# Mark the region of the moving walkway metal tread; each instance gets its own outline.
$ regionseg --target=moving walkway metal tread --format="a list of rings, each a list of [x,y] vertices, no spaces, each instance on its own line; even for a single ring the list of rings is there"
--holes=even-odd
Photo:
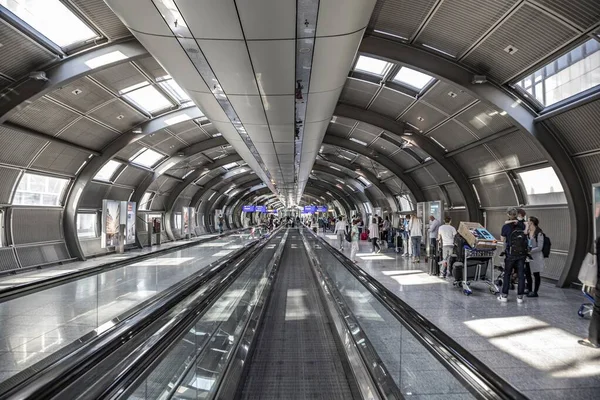
[[[290,232],[265,316],[241,395],[242,399],[352,399],[353,395],[339,352],[310,267],[309,260],[299,233],[295,230]]]

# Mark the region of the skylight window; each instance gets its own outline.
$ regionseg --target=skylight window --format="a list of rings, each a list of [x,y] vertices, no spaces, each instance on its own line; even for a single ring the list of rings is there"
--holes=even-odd
[[[164,122],[167,126],[171,126],[177,124],[181,122],[187,121],[191,119],[187,114],[182,114],[165,120]]]
[[[73,13],[59,0],[0,0],[0,4],[41,34],[60,47],[66,47],[73,44],[82,42],[99,37],[98,35]]]
[[[223,164],[223,168],[227,170],[230,170],[238,166],[239,165],[235,162],[231,163],[228,164],[224,165]]]
[[[122,164],[116,161],[112,160],[110,160],[110,161],[106,163],[94,177],[93,179],[96,180],[106,181],[110,181],[116,171]]]
[[[355,71],[365,72],[373,75],[382,76],[391,68],[392,64],[388,62],[374,58],[360,55],[358,60],[355,66]]]
[[[547,64],[547,65],[516,83],[519,87],[543,106],[549,106],[600,85],[600,43],[594,39],[590,39],[559,58]]]
[[[122,90],[123,97],[135,104],[139,107],[148,112],[151,113],[169,108],[172,104],[168,99],[158,92],[158,90],[145,81]]]
[[[94,69],[98,68],[105,65],[121,60],[127,59],[128,57],[120,51],[113,51],[113,52],[102,55],[91,59],[84,62],[89,68]]]
[[[402,67],[396,75],[393,80],[400,83],[407,85],[412,88],[419,90],[421,90],[433,79],[431,76],[409,68],[407,67]]]
[[[562,204],[566,203],[566,199],[562,185],[552,166],[544,168],[523,172],[518,174],[527,194],[528,200],[528,204],[532,205],[549,204]]]
[[[367,187],[371,186],[371,182],[367,180],[367,179],[362,176],[358,176],[357,178],[363,185]]]
[[[190,97],[187,94],[180,86],[179,84],[168,75],[161,78],[159,85],[180,103],[185,103],[191,101]]]
[[[354,138],[351,137],[349,140],[362,145],[363,146],[367,146],[367,143],[358,139]]]
[[[132,163],[146,167],[151,168],[159,162],[165,156],[151,149],[144,148],[130,159]]]

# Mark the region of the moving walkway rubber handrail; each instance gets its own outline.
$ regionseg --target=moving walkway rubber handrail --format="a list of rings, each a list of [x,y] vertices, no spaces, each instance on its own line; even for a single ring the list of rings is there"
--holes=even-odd
[[[100,264],[95,266],[42,279],[15,285],[5,289],[0,289],[0,303],[13,299],[51,288],[77,280],[122,267],[135,262],[139,262],[145,260],[198,245],[229,236],[248,229],[249,228],[242,228],[236,230],[228,231],[222,234],[201,239],[191,241],[167,248],[117,261]]]
[[[28,378],[21,381],[15,386],[0,394],[0,399],[47,399],[52,398],[77,378],[100,363],[124,345],[133,340],[148,328],[168,317],[175,307],[207,283],[217,282],[226,280],[229,274],[228,267],[243,260],[247,260],[249,248],[254,250],[249,254],[254,254],[264,246],[265,240],[260,246],[261,240],[254,240],[219,260],[210,264],[199,272],[161,293],[152,304],[141,310],[136,314],[122,320],[114,320],[114,326],[96,335],[80,347],[64,357],[39,371],[35,372]]]
[[[479,399],[528,400],[526,396],[483,363],[455,341],[373,277],[364,271],[336,249],[323,238],[308,230],[371,294],[383,304],[398,321],[408,329],[431,354]]]

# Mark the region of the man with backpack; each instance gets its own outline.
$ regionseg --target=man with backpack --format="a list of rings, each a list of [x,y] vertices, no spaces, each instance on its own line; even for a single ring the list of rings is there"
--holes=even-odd
[[[508,295],[510,287],[510,278],[514,269],[518,274],[518,280],[517,303],[522,305],[525,287],[525,261],[529,252],[529,236],[525,229],[525,223],[521,220],[517,220],[517,211],[514,207],[507,210],[508,222],[504,224],[501,231],[501,235],[505,243],[505,269],[504,273],[505,277],[503,281],[502,293],[497,299],[504,303],[508,301]]]

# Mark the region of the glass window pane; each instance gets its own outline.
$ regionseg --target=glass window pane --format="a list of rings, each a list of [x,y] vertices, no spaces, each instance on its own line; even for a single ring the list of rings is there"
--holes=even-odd
[[[85,214],[77,213],[77,231],[78,237],[96,237],[96,223],[97,219],[95,213],[89,213]]]
[[[148,210],[150,205],[150,201],[152,194],[151,192],[145,192],[138,207],[139,210]]]
[[[159,85],[166,91],[174,98],[181,103],[189,102],[191,100],[185,91],[181,88],[179,84],[169,76],[167,76],[162,78],[163,80],[159,82]]]
[[[60,200],[64,189],[68,183],[68,179],[59,178],[28,173],[25,173],[21,179],[18,186],[13,200],[13,204],[18,205],[51,206],[60,206]]]
[[[600,52],[596,51],[591,53],[587,50],[588,46],[597,46],[596,41],[593,39],[575,48],[569,53],[565,54],[556,61],[553,61],[543,68],[538,71],[534,74],[536,86],[535,97],[539,101],[545,106],[549,106],[560,101],[567,99],[584,91],[595,87],[600,84]],[[531,79],[528,77],[521,81],[515,84],[526,90],[531,94]],[[584,46],[586,49],[585,57],[583,50]],[[545,75],[541,74],[545,69]],[[544,86],[540,86],[543,82]]]
[[[397,82],[403,83],[418,90],[423,89],[433,78],[428,75],[412,69],[403,66],[393,80]]]
[[[359,56],[359,57],[354,70],[368,73],[379,76],[383,76],[387,71],[392,64],[385,61],[370,57],[363,56]]]
[[[0,0],[0,5],[5,7],[18,17],[51,41],[61,47],[64,47],[91,39],[96,38],[97,34],[93,31],[82,21],[58,0]]]
[[[125,94],[124,97],[137,105],[141,108],[150,113],[165,109],[173,105],[171,103],[166,97],[161,94],[152,86],[148,85],[139,89],[131,91]]]
[[[534,205],[545,204],[562,204],[566,203],[566,199],[562,185],[552,166],[545,168],[519,173],[519,177],[528,197],[528,204]]]
[[[150,149],[146,149],[134,157],[129,160],[136,164],[146,167],[150,168],[157,164],[164,156],[156,151]]]
[[[113,176],[115,172],[122,164],[116,161],[112,160],[109,161],[109,162],[104,165],[101,169],[94,177],[95,180],[110,181]]]

